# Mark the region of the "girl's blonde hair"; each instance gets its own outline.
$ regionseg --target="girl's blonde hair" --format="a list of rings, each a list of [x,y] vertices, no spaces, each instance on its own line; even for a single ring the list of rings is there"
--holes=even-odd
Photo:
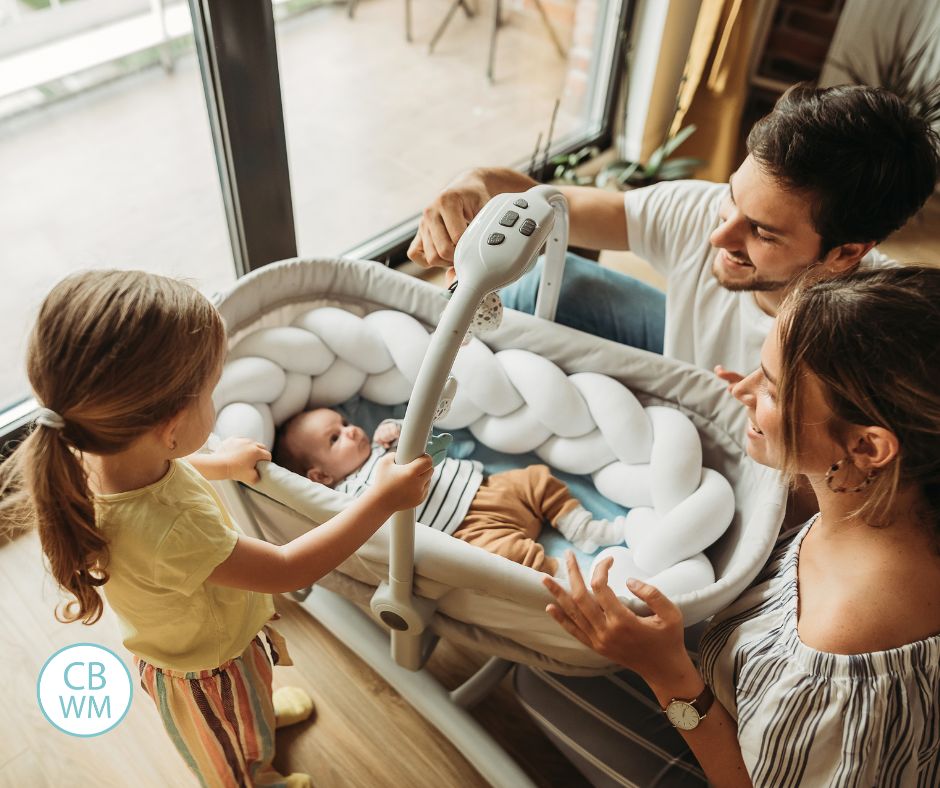
[[[225,330],[220,316],[206,298],[188,284],[145,272],[111,270],[76,273],[57,284],[45,299],[28,342],[27,377],[41,405],[58,413],[65,422],[64,429],[36,426],[0,470],[0,498],[19,491],[18,515],[37,525],[42,548],[57,584],[74,597],[55,615],[60,621],[92,623],[102,615],[103,603],[97,588],[107,582],[108,544],[96,527],[94,501],[81,454],[110,455],[125,449],[140,436],[181,412],[204,387],[223,358]]]
[[[784,426],[784,468],[793,474],[798,466],[798,451],[803,430],[802,406],[805,375],[809,371],[820,381],[834,418],[828,428],[834,438],[842,439],[851,425],[878,426],[891,431],[899,439],[899,455],[875,476],[855,514],[874,525],[886,524],[893,514],[898,490],[912,485],[923,493],[924,509],[918,513],[940,542],[940,269],[918,266],[862,271],[797,287],[785,302],[777,318],[782,360],[778,391]]]

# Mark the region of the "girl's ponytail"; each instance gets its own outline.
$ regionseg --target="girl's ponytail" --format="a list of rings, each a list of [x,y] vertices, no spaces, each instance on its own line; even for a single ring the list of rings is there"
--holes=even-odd
[[[19,450],[27,453],[25,481],[31,493],[33,513],[43,551],[47,558],[52,575],[62,589],[74,597],[56,611],[56,619],[67,623],[79,620],[87,624],[96,623],[103,611],[103,601],[97,588],[107,581],[108,544],[96,527],[93,496],[89,489],[87,474],[79,456],[68,444],[61,430],[38,425]]]

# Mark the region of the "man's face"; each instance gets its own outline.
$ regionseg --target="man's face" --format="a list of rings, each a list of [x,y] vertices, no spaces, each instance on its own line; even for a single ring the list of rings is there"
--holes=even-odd
[[[821,238],[813,227],[810,211],[811,195],[785,189],[759,167],[749,155],[730,179],[730,191],[719,209],[719,224],[710,237],[710,244],[720,250],[713,264],[713,274],[724,288],[736,291],[773,291],[785,288],[795,277],[820,260]]]

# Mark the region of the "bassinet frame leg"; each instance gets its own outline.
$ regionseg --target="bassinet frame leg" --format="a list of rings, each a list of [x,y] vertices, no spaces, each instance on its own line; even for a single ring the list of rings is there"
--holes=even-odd
[[[468,710],[474,707],[494,689],[510,671],[515,663],[497,657],[491,657],[481,668],[462,684],[449,693],[451,700],[456,704]]]
[[[519,766],[463,707],[456,703],[449,692],[426,670],[410,671],[396,664],[390,657],[388,635],[356,606],[342,597],[316,585],[304,604],[308,611],[336,637],[367,663],[431,724],[440,731],[494,788],[534,788],[534,784]],[[497,668],[492,659],[471,680],[485,671],[486,680],[492,681]]]

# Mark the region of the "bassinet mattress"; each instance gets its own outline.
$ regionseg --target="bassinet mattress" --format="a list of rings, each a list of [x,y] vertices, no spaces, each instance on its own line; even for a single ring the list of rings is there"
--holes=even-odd
[[[735,513],[729,529],[706,553],[714,568],[716,580],[704,588],[675,598],[689,625],[701,621],[731,602],[753,579],[768,556],[782,521],[786,491],[778,474],[749,460],[742,449],[746,423],[743,411],[726,395],[724,385],[705,371],[507,309],[500,327],[483,338],[491,350],[525,349],[553,362],[567,374],[594,372],[608,376],[628,387],[644,406],[659,405],[680,409],[699,429],[704,465],[725,476],[735,491]],[[549,597],[540,582],[541,574],[422,526],[415,533],[415,593],[438,601],[437,613],[431,625],[437,634],[486,653],[564,673],[585,674],[608,672],[614,666],[576,641],[543,612]],[[361,316],[380,310],[404,311],[432,331],[446,303],[443,290],[372,262],[329,259],[298,259],[270,265],[245,277],[217,301],[233,345],[258,328],[289,325],[295,317],[317,306],[337,307]],[[269,463],[255,489],[229,483],[221,491],[236,520],[256,523],[267,540],[284,543],[343,509],[352,500]],[[388,524],[321,583],[366,608],[379,582],[388,577]]]

